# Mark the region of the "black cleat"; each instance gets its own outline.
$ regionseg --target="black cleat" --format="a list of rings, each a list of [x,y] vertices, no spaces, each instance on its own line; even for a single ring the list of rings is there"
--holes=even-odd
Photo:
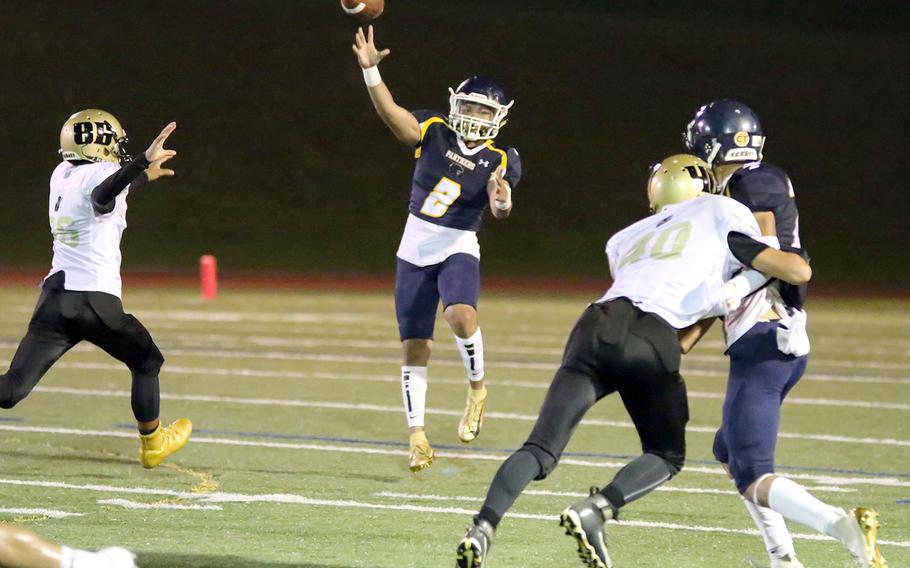
[[[602,495],[596,494],[565,509],[560,516],[560,525],[566,530],[566,534],[573,537],[576,541],[578,549],[578,554],[585,566],[592,568],[612,568],[613,564],[608,553],[605,530],[605,517],[602,510],[611,506]]]
[[[492,535],[494,531],[493,527],[485,520],[479,519],[468,529],[458,546],[456,552],[456,568],[481,568],[486,558],[491,542]]]

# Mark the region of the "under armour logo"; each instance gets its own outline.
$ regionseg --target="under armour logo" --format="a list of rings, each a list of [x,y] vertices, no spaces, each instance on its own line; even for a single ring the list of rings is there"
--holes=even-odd
[[[481,166],[486,167],[490,166],[490,162],[482,159],[481,159],[478,161]]]

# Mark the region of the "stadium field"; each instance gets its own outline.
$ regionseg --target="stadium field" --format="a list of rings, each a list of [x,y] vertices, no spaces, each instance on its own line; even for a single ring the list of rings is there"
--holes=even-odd
[[[455,434],[466,390],[461,363],[443,320],[437,323],[438,341],[430,369],[428,434],[441,456],[432,468],[415,476],[407,470],[406,431],[398,382],[399,348],[390,292],[227,291],[214,302],[202,302],[194,289],[127,289],[124,305],[150,328],[167,360],[161,376],[163,421],[188,416],[196,427],[189,445],[161,468],[142,470],[129,402],[129,371],[92,346],[81,345],[65,356],[20,407],[0,413],[0,521],[17,521],[51,538],[87,549],[116,543],[138,551],[140,567],[433,567],[454,565],[454,549],[500,463],[528,434],[573,322],[591,297],[585,295],[485,293],[480,308],[491,396],[483,434],[473,445],[460,445]],[[882,513],[881,546],[892,567],[910,566],[910,301],[811,299],[809,327],[814,342],[809,370],[785,406],[778,452],[779,471],[795,477],[823,500],[847,508],[861,503]],[[690,395],[689,459],[686,470],[656,493],[625,508],[620,523],[608,525],[614,561],[622,567],[739,567],[768,565],[761,542],[730,483],[712,459],[711,444],[720,416],[726,366],[719,330],[715,329],[683,362]],[[608,482],[616,468],[638,453],[637,438],[617,396],[597,405],[576,432],[562,464],[547,480],[532,485],[499,528],[488,561],[489,568],[577,566],[574,543],[557,527],[557,514],[593,486]],[[25,328],[38,293],[35,287],[0,287],[0,358],[6,366]],[[839,544],[792,524],[798,554],[808,568],[836,568],[853,566]]]

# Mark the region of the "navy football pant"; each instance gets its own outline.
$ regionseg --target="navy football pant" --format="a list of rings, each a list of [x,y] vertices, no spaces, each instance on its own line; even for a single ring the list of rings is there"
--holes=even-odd
[[[9,371],[0,377],[0,408],[10,409],[27,396],[55,362],[80,341],[85,340],[91,342],[128,366],[132,373],[132,409],[137,422],[151,422],[159,417],[159,381],[158,374],[164,359],[148,332],[136,318],[123,312],[121,300],[113,295],[100,292],[67,291],[62,289],[62,272],[59,277],[50,277],[40,296],[26,334],[13,357]]]
[[[478,300],[480,285],[479,259],[469,254],[460,253],[448,257],[441,263],[423,267],[417,266],[398,258],[397,263],[395,291],[395,306],[401,340],[412,339],[432,339],[439,302],[442,300],[444,309],[454,304],[468,304],[476,309]]]
[[[689,418],[685,385],[679,373],[680,347],[676,331],[657,316],[643,312],[624,299],[588,306],[576,324],[567,342],[562,364],[551,384],[532,432],[524,445],[501,466],[490,488],[479,517],[496,526],[517,497],[532,480],[545,479],[556,466],[575,429],[587,411],[600,399],[614,392],[619,393],[640,437],[643,455],[622,469],[605,493],[610,502],[617,508],[648,493],[681,470],[685,457],[685,426]]]
[[[713,450],[717,460],[728,465],[738,490],[742,492],[762,475],[773,473],[776,444],[779,428],[781,403],[802,376],[807,366],[808,356],[796,357],[782,353],[777,348],[776,335],[778,322],[759,322],[729,348],[730,368],[721,427],[716,434]]]

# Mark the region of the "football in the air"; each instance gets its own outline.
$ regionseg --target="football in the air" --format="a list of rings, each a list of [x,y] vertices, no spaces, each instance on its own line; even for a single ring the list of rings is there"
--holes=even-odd
[[[341,0],[341,5],[346,14],[364,21],[374,20],[380,16],[384,8],[384,0]]]

